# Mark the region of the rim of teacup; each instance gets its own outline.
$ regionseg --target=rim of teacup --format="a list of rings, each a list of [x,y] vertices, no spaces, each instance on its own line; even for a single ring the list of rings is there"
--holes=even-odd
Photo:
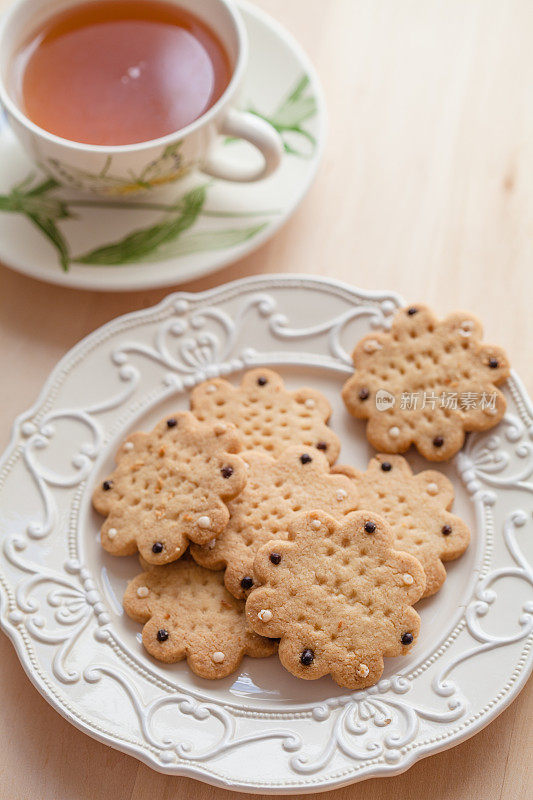
[[[0,102],[17,121],[35,135],[55,144],[74,151],[109,155],[140,152],[156,147],[170,145],[178,139],[183,139],[213,120],[223,108],[234,96],[241,82],[248,58],[248,36],[244,22],[234,0],[210,0],[225,8],[233,25],[238,49],[235,63],[231,79],[223,94],[205,113],[188,125],[162,137],[141,142],[122,145],[95,145],[69,140],[47,131],[30,120],[12,99],[0,70]],[[0,49],[9,24],[23,6],[34,3],[34,0],[16,0],[0,17]],[[179,5],[182,0],[165,0]]]

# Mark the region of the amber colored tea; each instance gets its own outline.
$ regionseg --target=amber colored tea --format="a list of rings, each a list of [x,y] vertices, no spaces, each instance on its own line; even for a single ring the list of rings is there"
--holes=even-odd
[[[21,48],[14,61],[13,68],[22,110],[35,124],[52,133],[72,141],[97,145],[122,145],[152,140],[183,128],[205,113],[222,95],[230,81],[231,69],[228,56],[214,32],[198,18],[179,6],[157,0],[102,0],[79,4],[54,16]]]

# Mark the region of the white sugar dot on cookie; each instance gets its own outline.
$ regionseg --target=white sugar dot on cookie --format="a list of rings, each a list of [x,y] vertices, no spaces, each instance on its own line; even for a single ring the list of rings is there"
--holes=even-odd
[[[466,320],[462,322],[459,327],[458,333],[462,336],[466,338],[472,336],[474,328],[474,324],[472,320]]]
[[[378,341],[374,339],[370,339],[365,342],[364,347],[364,351],[369,354],[374,353],[381,349],[382,349],[382,345]]]
[[[220,664],[224,662],[225,658],[225,654],[221,651],[216,651],[211,655],[212,659],[215,664]]]

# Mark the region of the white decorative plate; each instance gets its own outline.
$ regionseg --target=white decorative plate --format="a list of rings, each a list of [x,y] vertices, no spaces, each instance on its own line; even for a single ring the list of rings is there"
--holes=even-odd
[[[7,265],[34,278],[78,288],[101,290],[128,290],[174,285],[204,275],[245,256],[272,236],[294,211],[313,182],[321,157],[325,138],[326,114],[322,91],[313,66],[293,37],[273,19],[247,2],[239,2],[250,40],[250,57],[241,105],[271,122],[280,132],[286,151],[279,170],[269,179],[253,184],[236,184],[196,174],[162,188],[158,176],[160,165],[154,164],[149,175],[133,176],[130,183],[112,177],[112,164],[109,173],[109,200],[84,196],[61,186],[36,168],[12,134],[0,109],[0,260]],[[220,139],[223,158],[253,164],[257,155],[246,143]],[[153,232],[162,225],[169,225],[175,234],[157,246]],[[134,200],[127,194],[141,186],[147,191]],[[67,178],[76,186],[76,175],[72,173]]]
[[[128,579],[139,571],[136,558],[112,558],[98,546],[99,520],[90,508],[91,489],[110,470],[116,445],[131,429],[145,428],[175,408],[187,408],[189,388],[209,376],[226,375],[235,380],[242,369],[259,363],[279,367],[291,388],[309,383],[328,394],[334,409],[332,425],[343,439],[342,461],[365,467],[369,454],[361,424],[348,417],[340,400],[340,387],[350,371],[349,353],[355,341],[372,328],[386,328],[401,300],[394,294],[361,292],[338,283],[312,278],[276,276],[244,280],[198,295],[173,294],[156,307],[119,318],[90,335],[64,357],[47,382],[36,405],[17,419],[12,441],[0,468],[0,620],[32,682],[55,708],[80,729],[162,771],[244,791],[280,793],[320,791],[369,777],[399,773],[419,759],[467,739],[498,715],[520,691],[531,669],[533,629],[533,444],[533,409],[516,375],[505,386],[509,409],[502,423],[490,433],[471,435],[455,463],[444,467],[457,488],[455,508],[474,530],[472,545],[462,558],[450,564],[444,589],[419,605],[423,626],[418,644],[406,658],[388,659],[382,680],[372,689],[348,694],[327,678],[314,682],[300,681],[284,671],[275,657],[262,660],[245,659],[239,674],[215,683],[194,677],[185,664],[163,665],[149,659],[139,641],[140,627],[122,614],[120,599]]]

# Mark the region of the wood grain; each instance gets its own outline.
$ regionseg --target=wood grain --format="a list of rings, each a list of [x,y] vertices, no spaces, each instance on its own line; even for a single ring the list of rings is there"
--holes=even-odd
[[[469,308],[483,318],[488,339],[505,346],[529,390],[533,391],[531,344],[533,337],[533,197],[530,187],[533,170],[533,56],[533,5],[527,0],[328,0],[261,0],[257,3],[284,23],[308,50],[323,80],[330,114],[330,133],[325,158],[316,183],[295,216],[270,243],[225,271],[183,287],[195,291],[246,275],[284,271],[329,275],[366,288],[396,290],[412,301],[425,300],[443,313],[456,308]],[[0,797],[12,800],[142,800],[193,797],[197,800],[226,800],[237,795],[192,781],[162,776],[85,736],[65,721],[33,690],[6,638],[0,634]],[[0,447],[6,446],[13,416],[33,403],[44,380],[56,362],[78,339],[117,315],[154,304],[166,294],[165,290],[118,294],[86,293],[41,284],[0,267]],[[522,800],[533,795],[531,721],[533,714],[533,690],[531,682],[516,701],[488,728],[458,747],[422,761],[400,777],[369,781],[325,795],[332,800],[382,800],[428,796],[435,800]]]

